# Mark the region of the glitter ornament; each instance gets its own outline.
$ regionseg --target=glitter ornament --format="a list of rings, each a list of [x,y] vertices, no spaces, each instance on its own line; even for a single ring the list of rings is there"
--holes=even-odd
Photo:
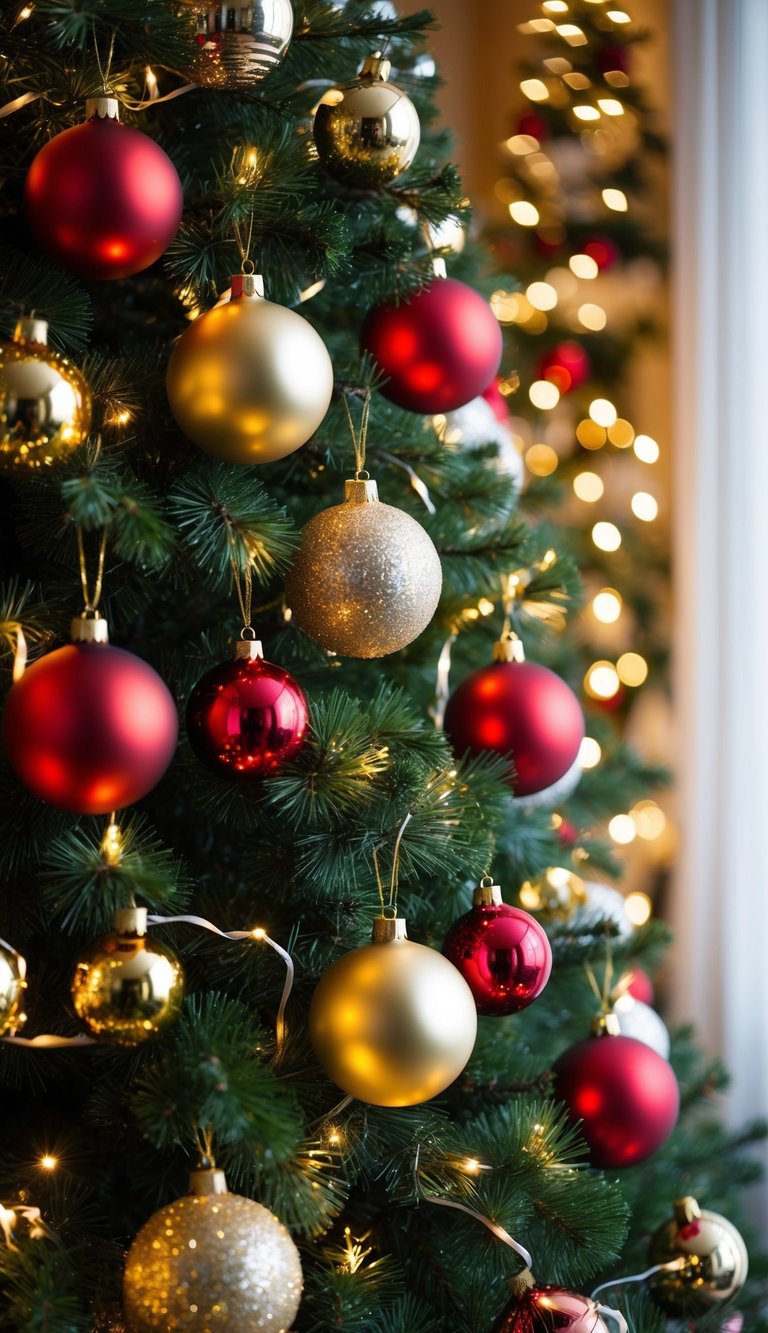
[[[438,603],[442,585],[441,563],[432,541],[420,524],[403,511],[379,501],[376,483],[370,480],[348,480],[345,484],[345,501],[318,514],[302,529],[300,548],[284,585],[288,601],[298,626],[326,650],[350,657],[377,658],[399,650],[417,638],[431,621]]]
[[[555,1329],[566,1330],[570,1333],[613,1333],[601,1316],[601,1308],[591,1298],[554,1286],[538,1286],[528,1268],[509,1280],[508,1285],[512,1294],[509,1302],[493,1325],[491,1333],[551,1333]]]
[[[556,785],[576,764],[585,729],[584,718],[579,702],[570,687],[554,672],[542,665],[526,662],[519,638],[505,638],[494,645],[493,664],[471,673],[451,695],[445,712],[445,731],[458,759],[468,752],[472,755],[489,751],[511,756],[516,774],[511,784],[516,797],[528,797]]]
[[[417,112],[411,100],[388,80],[392,63],[376,51],[367,57],[357,78],[349,84],[329,89],[322,97],[316,111],[313,133],[319,156],[329,173],[344,183],[363,189],[376,189],[387,185],[411,165],[420,143],[420,126]]]
[[[477,1014],[472,992],[456,968],[437,951],[407,940],[405,919],[374,918],[373,943],[347,952],[322,975],[312,999],[309,1017],[311,1039],[318,1059],[329,1078],[348,1095],[379,1106],[412,1106],[437,1096],[459,1076],[473,1051],[477,1027]]]
[[[96,941],[86,948],[76,966],[71,989],[75,1012],[86,1030],[101,1041],[120,1046],[137,1046],[165,1031],[179,1015],[184,993],[184,974],[180,963],[173,951],[160,941],[147,937],[147,908],[120,909],[115,915],[114,932]]]
[[[592,1166],[610,1169],[632,1166],[650,1157],[668,1138],[677,1122],[680,1096],[676,1078],[669,1064],[644,1043],[622,1035],[615,1015],[609,1013],[596,1019],[591,1037],[567,1049],[554,1063],[554,1095],[565,1103],[570,1117],[588,1146]]]
[[[619,1022],[620,1031],[623,1036],[631,1037],[644,1043],[664,1059],[669,1059],[670,1051],[670,1037],[667,1027],[658,1013],[648,1005],[626,994],[617,998],[613,1003],[613,1010]]]
[[[184,433],[202,450],[232,463],[261,464],[281,459],[303,445],[322,422],[330,403],[333,386],[333,367],[324,342],[308,321],[295,312],[263,298],[263,282],[257,274],[237,275],[231,278],[231,298],[195,319],[177,341],[167,367],[167,392],[173,414]]]
[[[452,925],[444,939],[443,952],[463,976],[473,994],[479,1015],[502,1016],[525,1009],[543,990],[549,978],[552,965],[551,949],[545,931],[527,912],[503,902],[500,887],[485,877],[473,894],[473,908]]]
[[[651,1265],[679,1263],[677,1268],[652,1274],[647,1282],[654,1300],[669,1315],[688,1319],[699,1318],[738,1295],[746,1280],[748,1272],[748,1253],[742,1236],[731,1222],[720,1214],[701,1209],[695,1198],[688,1196],[674,1202],[674,1215],[655,1232],[650,1242],[649,1261]]]
[[[197,684],[191,694],[187,710],[187,732],[190,743],[197,756],[215,772],[237,779],[250,779],[275,770],[297,753],[304,743],[308,724],[308,708],[305,695],[293,677],[280,667],[264,661],[261,643],[256,640],[242,640],[237,643],[235,659],[215,666]]]
[[[8,694],[3,721],[3,738],[6,754],[18,778],[35,796],[63,809],[82,814],[102,814],[126,807],[140,799],[158,783],[173,758],[179,729],[175,703],[161,677],[141,658],[108,644],[107,622],[98,615],[78,617],[72,621],[72,643],[34,661]]]
[[[190,1173],[190,1193],[156,1212],[140,1230],[127,1255],[124,1279],[124,1304],[130,1333],[205,1332],[214,1328],[222,1333],[288,1333],[301,1301],[302,1275],[299,1253],[286,1228],[273,1213],[253,1200],[228,1192],[223,1171],[205,1168]]]
[[[7,468],[34,469],[63,460],[86,439],[90,427],[92,410],[90,390],[82,374],[65,358],[47,345],[47,322],[39,319],[23,318],[18,321],[12,340],[0,342],[0,465]]]
[[[192,80],[205,87],[223,90],[247,90],[259,83],[283,60],[292,36],[294,20],[292,0],[264,0],[260,3],[207,3],[203,5],[193,0],[198,14],[198,57],[186,71]]]
[[[120,279],[143,271],[163,254],[176,234],[183,210],[182,187],[174,165],[159,145],[142,132],[119,123],[117,99],[104,95],[87,100],[85,123],[59,133],[36,155],[29,169],[25,189],[26,210],[34,238],[42,251],[62,267],[82,277],[96,279]]]
[[[502,352],[501,328],[487,300],[472,288],[454,279],[436,275],[429,285],[399,305],[393,301],[375,306],[367,315],[361,331],[361,347],[371,355],[387,380],[379,387],[383,395],[402,408],[422,414],[446,413],[461,407],[483,392],[498,370]]]
[[[27,1020],[21,1009],[26,985],[26,965],[24,959],[4,941],[0,940],[0,1036],[12,1033]]]

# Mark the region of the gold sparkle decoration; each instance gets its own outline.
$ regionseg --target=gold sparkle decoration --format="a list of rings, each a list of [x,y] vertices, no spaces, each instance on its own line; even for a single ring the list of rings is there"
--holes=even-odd
[[[407,169],[413,161],[420,142],[420,126],[417,112],[411,100],[394,85],[388,82],[391,65],[378,51],[366,58],[359,76],[347,85],[330,89],[323,95],[316,112],[313,132],[319,156],[330,173],[345,183],[365,189],[383,187]]]
[[[18,321],[12,340],[0,342],[0,464],[4,469],[18,468],[28,470],[51,465],[64,459],[86,439],[91,422],[92,409],[90,391],[82,374],[64,357],[47,345],[47,323],[41,319],[24,318]]]
[[[190,1193],[155,1213],[138,1233],[128,1253],[124,1278],[125,1313],[130,1333],[165,1333],[186,1330],[204,1333],[214,1329],[234,1333],[287,1333],[300,1304],[303,1275],[298,1251],[286,1228],[268,1209],[250,1199],[228,1192],[223,1171],[207,1168],[191,1173]]]
[[[176,956],[166,945],[146,936],[147,914],[146,908],[130,908],[116,912],[114,933],[100,939],[86,949],[77,964],[72,983],[72,999],[77,1016],[91,1035],[105,1042],[125,1046],[138,1045],[163,1032],[179,1015],[183,998],[184,976],[181,964]]]
[[[302,630],[328,651],[357,658],[377,658],[399,650],[417,638],[431,621],[438,603],[442,585],[441,563],[432,541],[420,524],[405,512],[379,501],[376,483],[367,479],[345,482],[345,501],[316,515],[302,530],[300,548],[286,582],[286,594],[295,620]]]

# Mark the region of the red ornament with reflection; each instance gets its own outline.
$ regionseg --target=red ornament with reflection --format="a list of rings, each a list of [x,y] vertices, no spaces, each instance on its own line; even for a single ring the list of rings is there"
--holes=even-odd
[[[8,695],[3,722],[3,736],[6,752],[17,777],[35,796],[57,807],[81,814],[103,814],[126,807],[140,799],[158,783],[173,758],[178,734],[177,713],[173,698],[159,675],[144,660],[122,649],[103,644],[72,643],[45,656],[30,666]]]
[[[591,373],[591,365],[588,355],[580,343],[573,341],[564,341],[551,349],[540,358],[537,367],[536,378],[549,380],[554,383],[563,395],[580,388],[588,379]]]
[[[444,413],[457,409],[483,393],[498,370],[502,352],[502,332],[488,301],[468,285],[450,278],[436,278],[423,290],[402,304],[386,303],[374,307],[367,316],[361,332],[361,343],[387,377],[381,388],[383,395],[399,406],[411,411],[424,414]]]
[[[680,1097],[678,1083],[669,1063],[642,1041],[619,1035],[602,1035],[588,1038],[565,1051],[554,1063],[554,1096],[565,1102],[569,1115],[588,1145],[590,1162],[596,1167],[614,1169],[632,1166],[647,1159],[665,1143],[677,1123]]]
[[[497,662],[476,671],[466,678],[449,699],[445,715],[445,729],[457,758],[468,752],[473,755],[490,750],[512,757],[515,768],[513,790],[517,797],[530,796],[556,784],[576,762],[585,730],[584,716],[575,694],[557,674],[541,664],[524,662]]]
[[[588,1297],[554,1286],[534,1286],[521,1295],[513,1297],[492,1327],[491,1333],[551,1333],[555,1330],[563,1330],[567,1333],[611,1333],[609,1327],[600,1316],[598,1305]]]
[[[479,1015],[502,1016],[525,1009],[543,990],[551,974],[552,956],[548,938],[539,923],[525,911],[502,902],[476,906],[452,925],[445,938],[442,951],[464,978],[473,994]]]
[[[84,123],[61,132],[41,149],[29,168],[25,190],[26,212],[36,241],[42,251],[63,268],[89,279],[120,279],[146,269],[164,253],[179,228],[183,205],[182,187],[174,165],[159,145],[146,135],[111,118],[95,116]]]
[[[258,657],[249,657],[218,664],[202,678],[191,694],[187,710],[187,730],[190,743],[197,756],[216,773],[241,780],[260,777],[278,768],[297,753],[304,743],[308,725],[308,704],[302,688],[287,671]]]

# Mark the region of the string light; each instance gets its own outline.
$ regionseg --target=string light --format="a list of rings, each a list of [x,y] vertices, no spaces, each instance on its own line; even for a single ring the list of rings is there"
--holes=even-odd
[[[572,272],[579,278],[589,280],[596,278],[598,274],[599,270],[597,263],[592,257],[586,254],[580,253],[572,256],[569,260],[569,266]]]
[[[101,841],[101,850],[104,861],[110,866],[115,867],[122,861],[124,850],[121,827],[112,818],[106,828]]]
[[[614,23],[618,25],[625,25],[630,23],[631,21],[630,15],[621,10],[609,10],[607,13],[607,17]]]
[[[587,104],[581,104],[573,107],[573,113],[577,119],[586,122],[600,119],[600,112],[597,108]]]
[[[558,294],[554,287],[547,282],[539,281],[530,284],[526,290],[526,296],[532,306],[541,311],[547,311],[555,308],[558,301]]]
[[[606,399],[594,399],[589,406],[589,417],[597,424],[605,428],[612,426],[617,421],[617,411],[613,403]]]
[[[609,588],[604,588],[594,596],[592,603],[592,608],[596,619],[602,623],[609,624],[615,623],[620,617],[622,610],[622,597],[616,590]]]
[[[58,1164],[58,1160],[55,1156],[48,1154],[44,1154],[39,1161],[39,1166],[43,1169],[49,1171],[55,1170]]]
[[[536,207],[531,203],[527,201],[516,201],[509,204],[509,212],[512,219],[519,225],[529,227],[533,227],[537,225],[539,221],[539,213]]]
[[[653,495],[647,492],[641,491],[633,495],[630,503],[632,511],[637,518],[645,522],[651,522],[655,520],[658,515],[658,503]]]
[[[602,757],[602,750],[598,741],[591,737],[585,736],[581,742],[578,759],[581,767],[586,770],[592,769],[598,765]]]
[[[628,209],[628,203],[626,194],[621,190],[614,188],[605,188],[602,192],[602,199],[605,204],[610,210],[618,212],[626,212]]]
[[[593,303],[584,303],[579,308],[577,312],[578,321],[589,331],[598,332],[605,328],[607,321],[607,317],[606,313],[602,307]]]
[[[266,937],[267,933],[265,929],[260,927],[258,927],[253,929],[251,933],[253,939],[259,941],[263,941]]]
[[[549,97],[549,92],[545,83],[538,79],[533,78],[524,80],[520,84],[520,89],[524,96],[532,101],[539,102],[547,101]]]
[[[510,137],[505,142],[505,147],[513,154],[519,156],[523,156],[539,150],[540,145],[538,140],[534,136],[519,134]]]
[[[617,670],[613,663],[605,660],[601,660],[593,664],[588,670],[584,679],[584,688],[591,697],[602,700],[612,699],[616,694],[621,684]]]
[[[638,836],[647,841],[653,841],[661,837],[667,827],[667,819],[664,812],[655,801],[648,799],[637,803],[630,812],[634,821]]]
[[[555,384],[548,380],[537,380],[532,383],[528,392],[531,403],[540,410],[545,411],[552,410],[560,400],[560,391]]]
[[[636,834],[635,824],[631,816],[627,814],[618,814],[611,819],[608,826],[609,835],[614,842],[620,845],[627,845],[634,841]]]
[[[115,426],[126,426],[132,419],[132,413],[126,408],[122,408],[114,413],[108,420],[108,424]]]
[[[600,549],[607,552],[612,552],[619,549],[622,540],[620,531],[615,524],[605,521],[599,521],[592,528],[592,539],[595,545]]]
[[[581,28],[574,24],[560,24],[556,26],[556,31],[570,46],[581,46],[587,44],[587,38]]]
[[[543,477],[551,475],[557,468],[559,461],[556,451],[547,444],[535,444],[526,451],[525,462],[530,472],[534,475]]]
[[[589,418],[579,421],[576,431],[576,438],[583,447],[590,450],[597,450],[605,445],[607,438],[607,434],[605,428],[599,426]]]
[[[511,323],[516,320],[519,309],[519,303],[517,294],[498,289],[490,296],[490,306],[495,316],[500,323]]]
[[[621,102],[616,99],[602,98],[598,98],[598,105],[605,114],[613,117],[617,117],[624,114],[624,108]]]
[[[594,503],[601,499],[604,493],[604,484],[601,477],[594,472],[586,471],[575,475],[572,484],[574,492],[579,499],[588,503]]]
[[[614,446],[621,449],[628,448],[632,443],[635,437],[634,427],[626,419],[618,418],[608,429],[608,439]]]
[[[642,462],[649,464],[657,463],[660,453],[659,445],[654,438],[644,434],[638,434],[634,441],[634,451],[637,458]]]
[[[629,894],[625,900],[625,910],[628,918],[634,926],[642,926],[648,922],[652,914],[652,902],[648,895],[642,892],[636,891]]]
[[[626,652],[619,657],[616,666],[621,682],[628,686],[637,687],[643,684],[647,678],[649,669],[647,661],[640,654],[633,652]]]

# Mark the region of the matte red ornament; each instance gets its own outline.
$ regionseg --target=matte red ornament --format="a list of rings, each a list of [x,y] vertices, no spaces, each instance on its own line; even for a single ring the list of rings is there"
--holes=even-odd
[[[535,378],[548,380],[556,384],[561,394],[566,394],[579,388],[587,381],[591,372],[591,365],[588,355],[580,343],[573,341],[565,341],[558,344],[543,355],[539,360]]]
[[[675,1075],[667,1061],[642,1041],[619,1035],[615,1014],[598,1020],[603,1030],[602,1035],[595,1035],[567,1049],[554,1063],[554,1095],[565,1103],[570,1118],[576,1123],[589,1148],[590,1161],[594,1166],[609,1169],[629,1167],[645,1160],[660,1148],[674,1129],[679,1113],[679,1089]]]
[[[182,187],[174,165],[159,145],[140,131],[119,123],[116,98],[90,98],[86,108],[87,122],[59,133],[42,148],[30,165],[25,188],[26,210],[33,234],[40,249],[62,267],[82,277],[94,279],[120,279],[145,269],[163,254],[178,230],[183,208]]]
[[[652,981],[645,971],[637,967],[633,967],[625,972],[620,979],[617,989],[630,995],[635,999],[652,1007],[654,999],[654,989]]]
[[[541,925],[525,911],[502,902],[500,887],[484,880],[474,893],[472,909],[452,925],[445,938],[442,952],[463,976],[473,994],[478,1013],[487,1016],[502,1016],[525,1009],[543,990],[551,974],[552,956],[549,941]]]
[[[609,1326],[601,1317],[601,1308],[591,1298],[554,1286],[537,1286],[527,1269],[509,1282],[514,1295],[492,1327],[491,1333],[551,1333],[555,1330],[565,1330],[569,1333],[611,1333]]]
[[[449,698],[444,725],[457,759],[467,752],[473,755],[489,750],[512,756],[516,776],[512,784],[516,798],[530,796],[557,784],[576,762],[585,730],[584,718],[579,702],[570,687],[554,672],[542,665],[521,660],[497,660],[470,674]],[[518,640],[505,640],[496,645],[495,655],[522,651]]]
[[[461,407],[484,391],[498,370],[502,352],[501,328],[485,298],[466,284],[450,278],[436,277],[429,285],[406,302],[380,304],[370,311],[363,325],[361,339],[363,349],[371,354],[387,378],[381,389],[383,395],[399,406],[423,414],[445,413]]]
[[[18,778],[34,795],[54,806],[81,814],[103,814],[126,807],[144,797],[160,780],[174,756],[179,721],[173,698],[161,678],[142,658],[102,641],[75,642],[50,653],[33,663],[9,692],[2,726],[5,751]],[[73,632],[77,625],[106,627],[106,621],[73,621]]]
[[[190,743],[197,756],[215,772],[237,779],[257,778],[276,769],[298,752],[304,743],[308,724],[308,705],[304,693],[294,678],[281,667],[264,661],[259,642],[240,641],[235,660],[218,664],[202,678],[191,694],[187,710],[187,730]]]

